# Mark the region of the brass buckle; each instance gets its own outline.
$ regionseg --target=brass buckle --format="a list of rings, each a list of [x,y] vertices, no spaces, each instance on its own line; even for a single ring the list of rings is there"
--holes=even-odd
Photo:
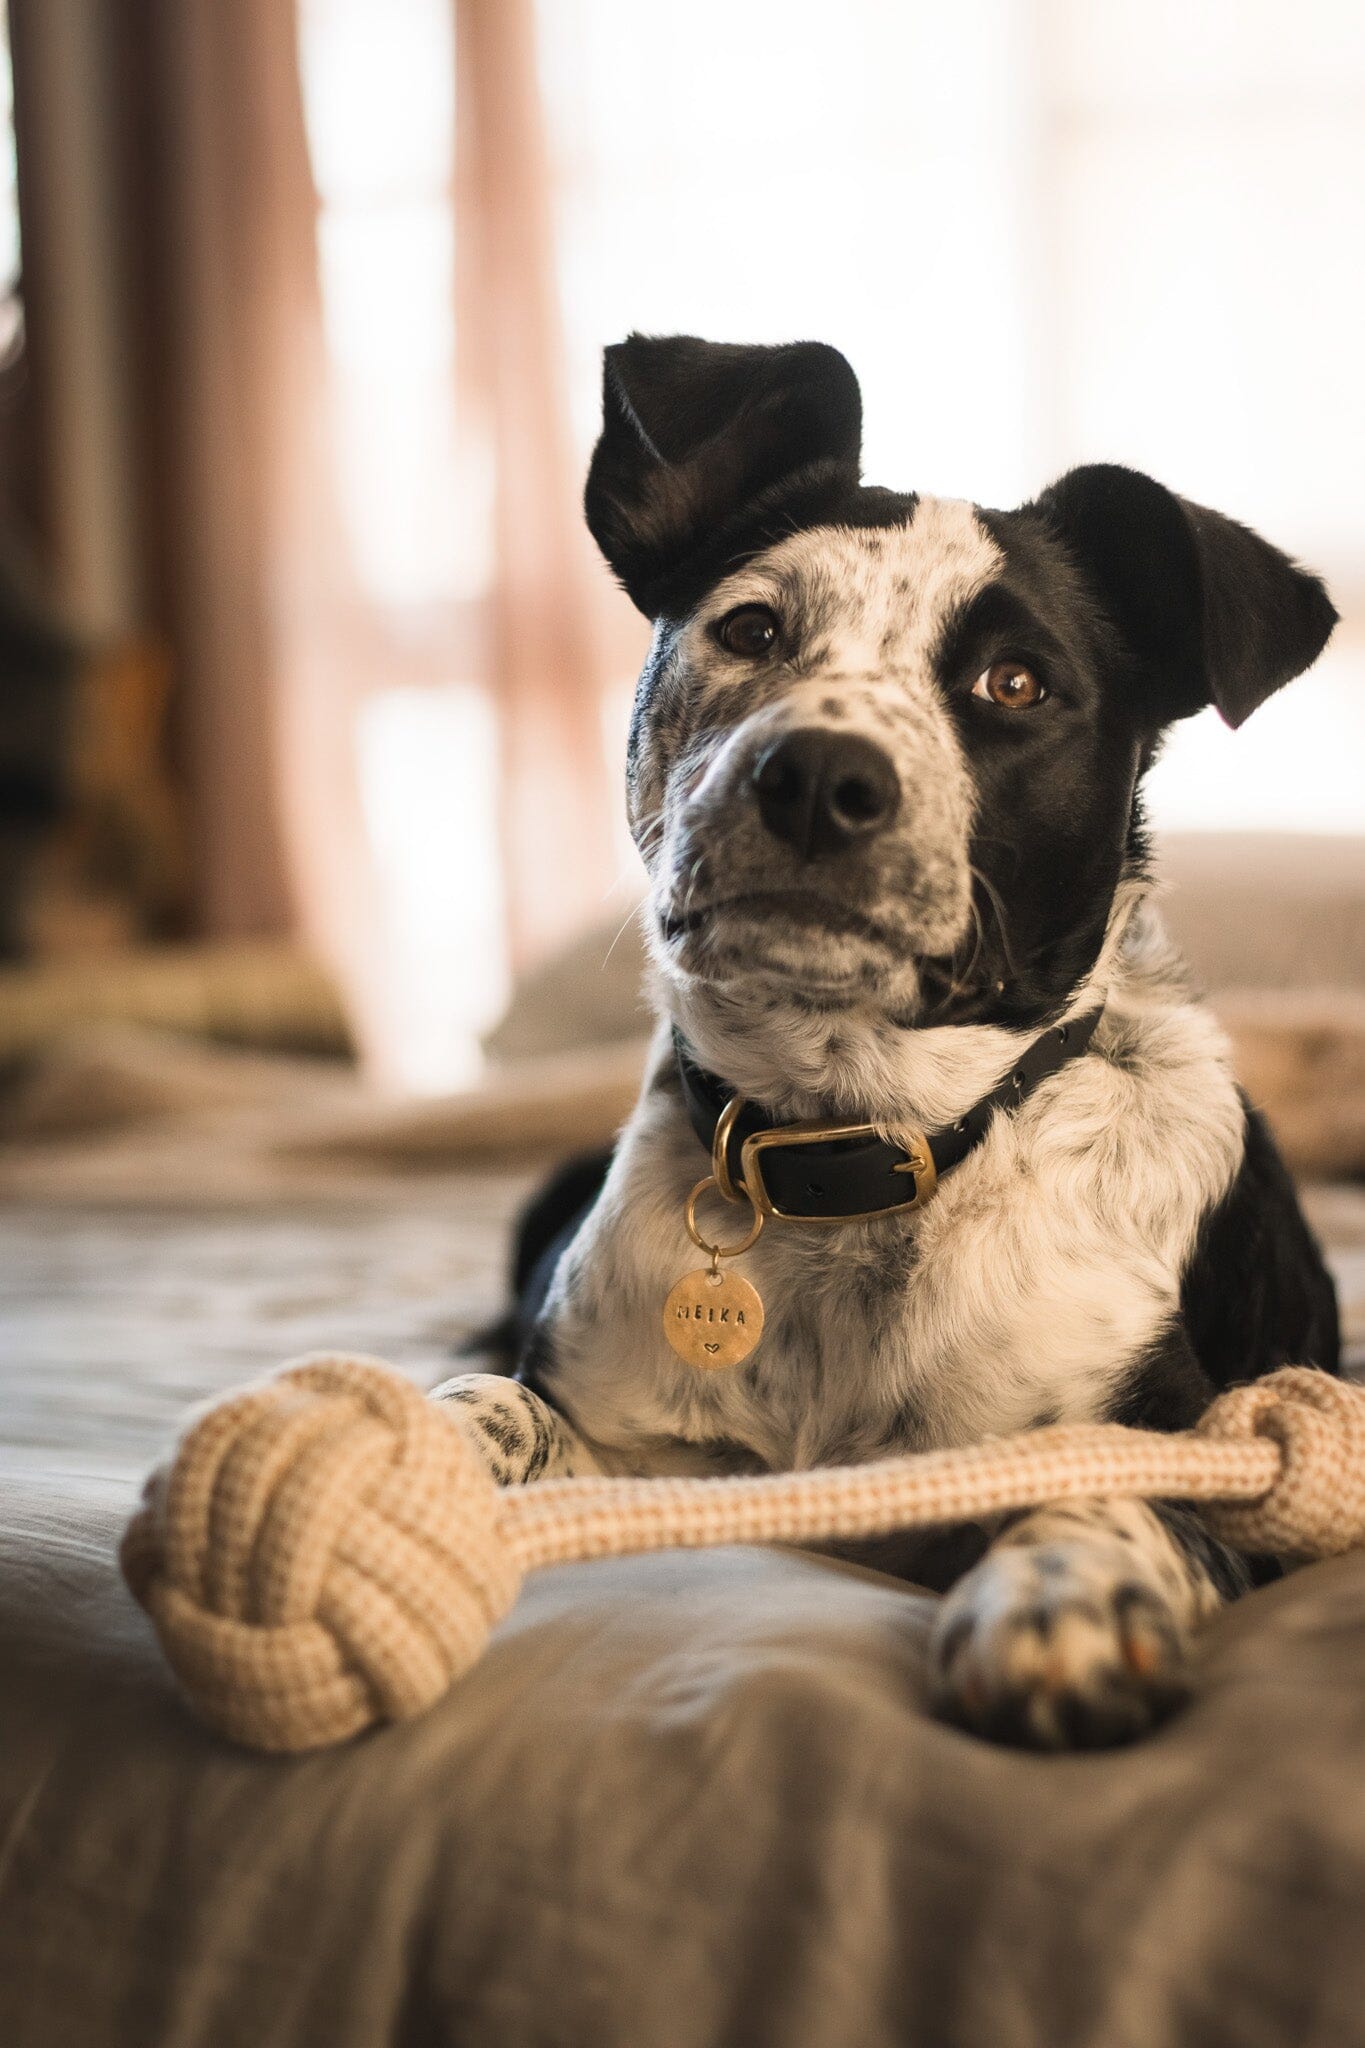
[[[777,1220],[841,1224],[912,1212],[922,1208],[934,1193],[937,1183],[936,1167],[926,1134],[916,1126],[882,1126],[866,1123],[841,1125],[812,1122],[756,1132],[744,1141],[741,1152],[742,1184],[746,1195],[760,1214]],[[907,1151],[908,1159],[892,1168],[893,1172],[914,1175],[915,1194],[911,1200],[867,1211],[835,1216],[802,1216],[780,1210],[768,1194],[759,1157],[763,1150],[777,1147],[871,1137],[888,1137]]]

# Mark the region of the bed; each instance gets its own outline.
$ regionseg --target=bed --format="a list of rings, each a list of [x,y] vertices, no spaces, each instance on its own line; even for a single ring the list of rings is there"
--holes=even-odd
[[[286,1762],[236,1751],[193,1723],[114,1567],[114,1543],[143,1475],[186,1405],[304,1350],[337,1346],[381,1354],[424,1386],[450,1372],[452,1350],[499,1302],[506,1222],[544,1161],[498,1147],[493,1126],[458,1167],[412,1116],[376,1126],[339,1072],[106,1033],[66,1046],[30,1078],[0,1171],[0,2035],[6,2048],[378,2048],[378,2044],[591,2044],[591,2048],[877,2048],[881,2045],[1342,2048],[1365,2032],[1365,1556],[1322,1565],[1256,1594],[1218,1620],[1201,1644],[1194,1703],[1147,1743],[1114,1755],[1044,1760],[992,1748],[934,1722],[923,1710],[928,1597],[874,1571],[800,1552],[728,1550],[561,1568],[535,1576],[481,1665],[430,1715],[335,1751]],[[1354,1357],[1365,1334],[1365,1192],[1339,1183],[1308,1193],[1341,1281]],[[627,1078],[610,1063],[597,1071],[605,1103]]]

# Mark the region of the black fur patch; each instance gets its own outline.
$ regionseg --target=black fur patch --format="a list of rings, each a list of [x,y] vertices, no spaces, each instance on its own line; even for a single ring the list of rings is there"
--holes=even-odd
[[[586,523],[636,606],[651,617],[687,608],[715,577],[799,526],[820,522],[857,486],[862,404],[857,379],[839,351],[818,342],[766,347],[714,344],[687,335],[653,339],[636,334],[604,352],[603,432],[595,450],[585,492]]]
[[[553,1339],[546,1319],[542,1317],[530,1327],[522,1343],[515,1370],[515,1376],[519,1383],[548,1402],[553,1402],[548,1383],[553,1371],[555,1358]]]
[[[513,1294],[521,1301],[529,1296],[538,1271],[546,1262],[547,1254],[553,1252],[555,1259],[594,1203],[604,1181],[613,1154],[608,1149],[573,1156],[558,1167],[541,1189],[528,1201],[518,1217],[514,1235],[511,1280]],[[544,1275],[544,1286],[548,1286],[549,1274]]]
[[[993,1021],[1034,1027],[1060,1009],[1098,956],[1115,888],[1125,872],[1142,866],[1146,852],[1137,818],[1136,788],[1145,754],[1154,740],[1140,697],[1127,687],[1128,661],[1090,592],[1058,545],[1026,514],[981,513],[980,519],[1004,557],[1000,575],[945,625],[935,656],[936,676],[955,721],[977,790],[979,826],[971,847],[976,917],[968,958],[929,964],[928,984],[936,999],[927,1022]],[[995,661],[1023,661],[1049,693],[1037,712],[1006,717],[973,695],[974,680]]]
[[[1196,1358],[1215,1390],[1256,1378],[1285,1364],[1306,1364],[1335,1374],[1340,1368],[1339,1321],[1334,1283],[1300,1208],[1295,1189],[1262,1116],[1247,1103],[1245,1151],[1240,1171],[1224,1199],[1206,1218],[1182,1285],[1182,1316]]]
[[[1137,1427],[1174,1431],[1191,1427],[1218,1392],[1294,1362],[1334,1372],[1339,1369],[1338,1317],[1334,1284],[1300,1210],[1295,1189],[1262,1116],[1247,1104],[1244,1161],[1228,1193],[1205,1220],[1182,1284],[1182,1313],[1131,1369],[1107,1419]],[[1185,1551],[1226,1599],[1278,1575],[1275,1560],[1240,1556],[1210,1536],[1196,1512],[1177,1503],[1153,1504]]]
[[[1329,638],[1338,616],[1321,582],[1236,521],[1181,499],[1150,478],[1118,465],[1091,465],[1072,470],[1044,493],[1033,509],[1068,548],[1140,666],[1157,724],[1215,703],[1229,724],[1238,726],[1273,692],[1313,663]]]
[[[1194,1569],[1205,1576],[1223,1600],[1235,1600],[1257,1583],[1275,1575],[1275,1568],[1269,1560],[1262,1562],[1270,1568],[1257,1571],[1256,1562],[1243,1556],[1218,1540],[1209,1531],[1195,1508],[1181,1503],[1156,1501],[1148,1504]]]
[[[1175,1432],[1191,1427],[1212,1401],[1217,1390],[1200,1362],[1183,1322],[1177,1318],[1127,1371],[1122,1388],[1108,1410],[1107,1419],[1130,1427]]]
[[[485,1358],[489,1366],[511,1374],[525,1353],[559,1259],[596,1201],[612,1158],[609,1150],[577,1155],[560,1165],[524,1206],[514,1226],[510,1275],[511,1307],[495,1323],[477,1330],[459,1345],[457,1356]]]

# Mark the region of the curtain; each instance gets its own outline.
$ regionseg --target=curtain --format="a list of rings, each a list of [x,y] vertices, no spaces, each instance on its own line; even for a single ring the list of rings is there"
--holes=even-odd
[[[538,87],[533,0],[457,0],[457,131],[464,150],[455,240],[470,253],[457,274],[456,338],[469,337],[467,394],[492,420],[495,484],[495,569],[489,594],[490,660],[502,731],[505,869],[513,959],[523,965],[562,937],[566,922],[599,904],[609,871],[612,838],[602,742],[602,656],[591,598],[589,547],[579,508],[579,477],[570,435],[551,226],[548,161]]]
[[[612,848],[593,584],[567,418],[531,0],[136,0],[14,0],[16,67],[44,142],[28,153],[36,302],[29,307],[36,376],[49,395],[49,526],[67,593],[97,599],[107,627],[163,634],[174,658],[177,742],[195,849],[199,922],[208,935],[298,931],[339,973],[371,1068],[384,1080],[432,1085],[459,1078],[514,969],[528,965],[600,907]],[[414,84],[455,104],[429,195],[385,214],[386,179],[418,117]],[[422,79],[423,52],[445,47],[451,76]],[[435,367],[435,383],[411,382],[408,360]],[[376,188],[359,189],[368,151]]]

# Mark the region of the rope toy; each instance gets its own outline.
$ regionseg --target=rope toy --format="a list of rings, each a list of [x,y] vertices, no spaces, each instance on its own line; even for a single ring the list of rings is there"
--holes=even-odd
[[[1213,1533],[1244,1548],[1314,1559],[1365,1546],[1365,1391],[1310,1368],[1289,1367],[1217,1398],[1191,1433],[1172,1436],[1111,1425],[1060,1425],[961,1449],[898,1457],[863,1466],[740,1478],[554,1480],[500,1490],[450,1412],[374,1359],[313,1356],[227,1398],[194,1419],[126,1530],[119,1559],[130,1590],[151,1616],[167,1658],[196,1711],[216,1731],[259,1750],[295,1752],[341,1741],[374,1724],[418,1715],[476,1662],[530,1569],[657,1548],[861,1537],[1074,1498],[1145,1496],[1198,1501]]]

